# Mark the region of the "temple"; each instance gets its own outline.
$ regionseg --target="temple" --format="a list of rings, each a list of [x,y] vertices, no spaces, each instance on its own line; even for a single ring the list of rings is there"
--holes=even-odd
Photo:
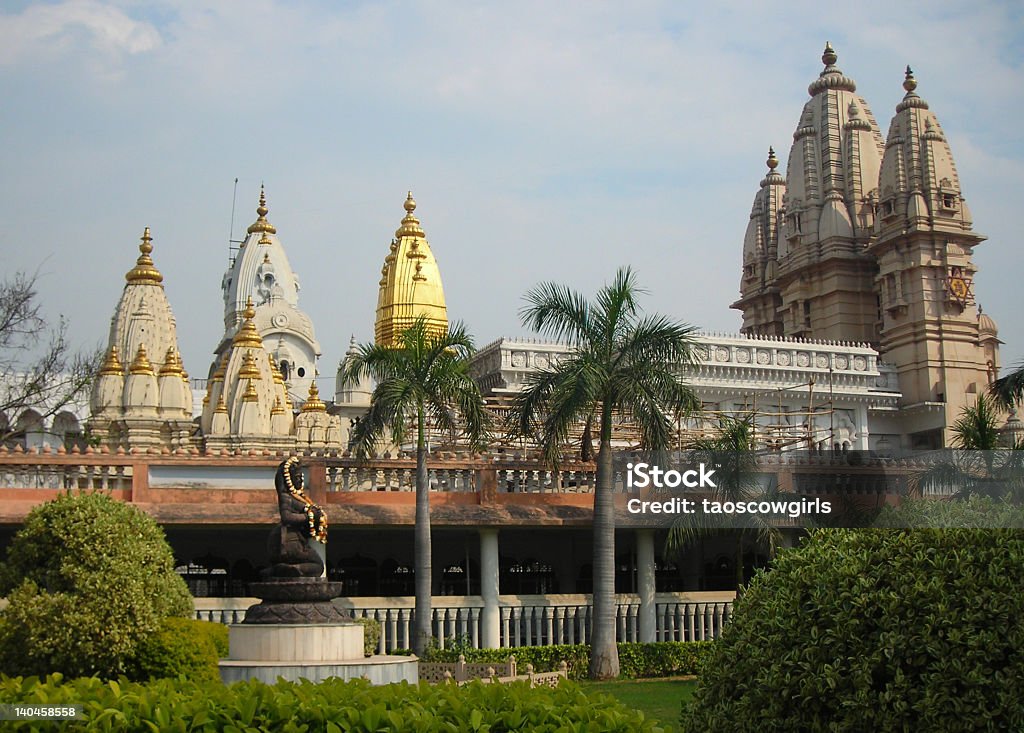
[[[994,321],[975,307],[973,249],[985,239],[974,231],[949,144],[934,113],[916,91],[918,83],[907,66],[902,100],[897,104],[885,142],[868,103],[856,93],[856,83],[838,68],[836,51],[828,44],[821,59],[825,67],[807,89],[810,96],[800,116],[783,178],[774,151],[769,149],[768,170],[755,197],[744,241],[740,299],[731,306],[743,312],[743,335],[866,343],[878,351],[880,361],[894,366],[901,396],[897,410],[878,422],[876,432],[898,437],[902,448],[928,449],[950,444],[950,429],[965,406],[972,403],[999,373],[998,334]]]
[[[685,374],[704,405],[704,413],[677,421],[679,446],[718,430],[722,416],[751,417],[765,469],[784,491],[809,492],[827,481],[883,495],[900,481],[881,469],[895,452],[948,446],[956,417],[999,373],[997,324],[976,302],[972,253],[985,237],[975,232],[948,141],[908,67],[886,139],[830,44],[798,121],[784,171],[772,147],[739,247],[741,332],[698,337],[698,365]],[[349,609],[384,622],[381,651],[408,645],[412,601],[415,462],[403,447],[364,463],[347,455],[348,434],[370,405],[373,383],[335,381],[333,399],[321,396],[317,365],[320,349],[311,320],[298,306],[299,285],[260,188],[257,216],[223,274],[224,328],[205,379],[189,379],[179,354],[176,326],[147,228],[112,319],[106,356],[86,411],[70,418],[88,426],[87,440],[70,428],[56,438],[23,430],[16,446],[0,447],[0,543],[8,539],[33,505],[66,488],[104,489],[154,515],[164,527],[202,614],[222,620],[237,618],[257,573],[267,529],[278,519],[271,477],[282,456],[302,454],[309,497],[332,516],[327,575],[343,585]],[[485,456],[476,454],[434,433],[429,470],[434,538],[435,621],[439,639],[466,633],[474,644],[488,646],[585,641],[588,626],[594,465],[578,452],[556,471],[539,461],[529,444],[498,442]],[[711,638],[727,617],[735,579],[766,562],[766,550],[750,541],[738,552],[729,538],[711,538],[674,557],[662,553],[663,532],[623,529],[617,534],[620,639]],[[395,237],[384,236],[374,331],[376,344],[395,347],[403,330],[420,317],[435,334],[449,325],[440,269],[409,192]],[[569,355],[568,345],[517,337],[493,340],[478,351],[470,368],[497,417],[531,377]],[[626,422],[615,426],[616,445],[634,448],[637,439]],[[1007,433],[1024,438],[1019,419],[1011,413]],[[330,324],[328,333],[351,333],[351,324]],[[339,370],[358,348],[353,336]],[[4,417],[30,426],[24,415]]]

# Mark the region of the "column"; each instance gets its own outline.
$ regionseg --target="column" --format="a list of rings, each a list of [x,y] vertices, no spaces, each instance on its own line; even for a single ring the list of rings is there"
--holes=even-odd
[[[656,638],[656,619],[654,537],[653,529],[641,529],[636,532],[638,580],[638,591],[640,599],[639,618],[639,642],[654,642]]]
[[[484,605],[480,616],[481,646],[485,648],[500,648],[500,629],[499,584],[499,564],[498,533],[497,529],[480,529],[480,547],[481,593]]]

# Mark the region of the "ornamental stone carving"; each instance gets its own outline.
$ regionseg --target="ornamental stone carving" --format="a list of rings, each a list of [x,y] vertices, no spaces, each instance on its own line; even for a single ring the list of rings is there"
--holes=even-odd
[[[866,358],[858,356],[854,358],[853,365],[853,369],[856,371],[864,371],[867,365]]]
[[[843,356],[836,356],[835,361],[835,365],[837,369],[844,370],[848,368],[849,364],[847,357]]]
[[[718,348],[715,353],[716,360],[720,362],[725,362],[729,360],[729,353],[727,349],[723,348]]]
[[[806,353],[798,353],[796,356],[796,365],[799,367],[807,367],[810,362],[810,356]]]
[[[738,349],[736,353],[736,358],[737,362],[745,364],[750,362],[750,354],[749,350],[745,349]]]
[[[785,352],[779,352],[777,355],[777,363],[781,366],[789,366],[791,362],[791,357],[789,353]]]
[[[771,354],[766,351],[762,350],[757,353],[757,363],[761,365],[768,365],[771,361]]]
[[[520,368],[526,366],[526,354],[523,352],[514,352],[512,355],[511,362],[513,367],[518,367]]]
[[[827,356],[819,354],[816,358],[815,363],[817,368],[824,369],[828,367],[828,360]]]

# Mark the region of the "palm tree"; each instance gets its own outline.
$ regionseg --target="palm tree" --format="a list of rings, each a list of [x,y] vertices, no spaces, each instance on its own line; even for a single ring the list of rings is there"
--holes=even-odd
[[[952,428],[953,450],[942,451],[939,457],[922,471],[910,477],[911,493],[921,494],[930,491],[952,495],[957,498],[968,498],[972,496],[987,496],[991,498],[1006,498],[1018,504],[1024,502],[1024,452],[1019,445],[1016,450],[1002,450],[1002,435],[999,426],[998,404],[992,396],[979,395],[974,405],[965,406]]]
[[[717,487],[713,499],[722,503],[781,498],[776,487],[765,490],[757,475],[757,456],[754,449],[754,415],[739,418],[724,416],[720,419],[718,434],[696,438],[689,447],[692,452],[688,463],[694,465],[703,464],[716,466]],[[699,538],[731,529],[735,532],[735,589],[740,594],[744,580],[743,548],[746,541],[752,537],[759,547],[766,547],[772,557],[781,539],[781,531],[771,522],[771,518],[756,514],[736,516],[698,513],[684,516],[673,524],[666,543],[667,550],[679,551]]]
[[[699,402],[680,377],[683,368],[693,363],[694,328],[658,315],[642,316],[636,298],[641,292],[629,267],[617,271],[612,283],[601,288],[593,301],[566,287],[544,282],[526,294],[527,305],[520,312],[523,324],[551,338],[567,341],[575,352],[553,367],[534,375],[516,401],[509,426],[511,434],[536,439],[548,463],[556,467],[573,426],[591,424],[597,427],[599,445],[593,519],[593,627],[589,675],[594,679],[610,679],[620,674],[615,635],[614,562],[615,523],[613,495],[612,428],[616,416],[634,421],[646,450],[665,450],[673,439],[673,417],[699,408]]]
[[[993,383],[990,388],[991,395],[1004,407],[1010,408],[1024,399],[1024,362],[1018,364],[1016,369]]]
[[[433,423],[453,436],[462,433],[476,449],[482,445],[488,433],[488,422],[479,388],[469,374],[469,359],[475,348],[461,323],[453,325],[444,333],[433,332],[422,317],[401,334],[398,345],[394,347],[372,344],[361,345],[347,362],[342,375],[344,384],[368,377],[376,382],[368,412],[354,427],[352,443],[358,457],[367,457],[382,439],[390,439],[396,446],[405,443],[408,423],[414,419],[416,427],[416,508],[414,548],[415,560],[415,620],[412,646],[416,654],[422,656],[431,641],[431,582],[432,574],[429,493],[427,465],[426,422],[429,416]]]

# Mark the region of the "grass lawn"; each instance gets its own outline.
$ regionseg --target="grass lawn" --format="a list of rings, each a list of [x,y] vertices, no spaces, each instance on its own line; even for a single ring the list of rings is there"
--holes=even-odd
[[[642,711],[647,717],[655,719],[669,731],[677,730],[682,701],[691,699],[697,680],[688,676],[687,678],[666,678],[635,680],[619,680],[607,682],[597,682],[581,681],[580,685],[587,694],[596,693],[606,694],[614,697],[627,706]]]

